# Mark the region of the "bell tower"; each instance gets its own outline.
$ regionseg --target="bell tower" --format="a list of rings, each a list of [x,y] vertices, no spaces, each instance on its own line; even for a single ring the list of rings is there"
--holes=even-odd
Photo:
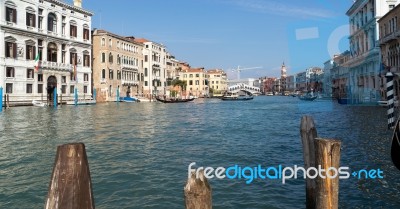
[[[280,81],[281,85],[281,90],[282,96],[286,90],[286,82],[287,72],[286,67],[284,61],[281,67],[281,80],[280,78],[281,82]]]

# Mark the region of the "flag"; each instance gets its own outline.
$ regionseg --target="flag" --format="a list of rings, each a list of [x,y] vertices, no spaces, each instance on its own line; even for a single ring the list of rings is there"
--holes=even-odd
[[[34,68],[35,66],[35,71],[38,72],[40,67],[40,59],[39,61],[40,56],[40,52],[36,55],[35,60],[35,64]]]

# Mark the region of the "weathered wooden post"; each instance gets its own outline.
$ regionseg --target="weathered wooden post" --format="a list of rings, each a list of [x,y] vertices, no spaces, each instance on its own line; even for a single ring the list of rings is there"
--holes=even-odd
[[[325,174],[326,178],[317,177],[316,180],[317,189],[316,200],[316,208],[321,209],[338,209],[339,180],[339,175],[338,171],[340,164],[340,153],[341,141],[332,139],[327,139],[315,138],[316,158],[316,163],[318,166],[321,165],[321,168],[325,170]]]
[[[10,101],[9,94],[6,94],[6,105],[7,107],[5,108],[9,109],[10,107]]]
[[[314,142],[317,137],[317,131],[314,122],[313,118],[310,116],[303,116],[301,120],[300,130],[303,147],[303,155],[305,167],[306,170],[311,167],[316,167],[315,160],[315,149]],[[315,203],[316,194],[316,184],[315,179],[307,178],[306,181],[306,209],[316,209]],[[314,173],[311,174],[314,175]]]
[[[88,162],[84,144],[80,143],[76,143],[72,144],[66,144],[57,147],[57,152],[51,179],[49,187],[47,201],[46,199],[45,209],[54,209],[58,208],[67,209],[94,209],[95,207],[90,174]]]
[[[196,173],[194,172],[191,173],[191,177],[188,179],[186,184],[184,188],[185,202],[185,208],[188,209],[211,209],[212,207],[212,192],[210,184],[209,184],[207,179],[204,175],[203,171],[199,171],[199,178],[196,178]]]

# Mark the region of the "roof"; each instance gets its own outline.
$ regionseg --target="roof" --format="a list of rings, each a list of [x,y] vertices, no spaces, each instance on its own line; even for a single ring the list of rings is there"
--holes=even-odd
[[[107,35],[121,40],[129,42],[134,43],[141,45],[144,45],[141,43],[137,42],[133,39],[131,38],[135,38],[133,36],[129,37],[124,37],[110,32],[103,29],[94,29],[94,32],[91,34],[95,36]]]
[[[148,40],[143,38],[139,38],[135,39],[135,41],[141,43],[150,42],[152,42]]]
[[[191,68],[185,71],[189,73],[201,72],[205,72],[204,69],[205,68]]]

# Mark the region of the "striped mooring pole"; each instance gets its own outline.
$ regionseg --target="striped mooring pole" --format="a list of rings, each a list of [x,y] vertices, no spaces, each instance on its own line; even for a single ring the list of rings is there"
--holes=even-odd
[[[385,77],[386,77],[387,81],[387,94],[388,108],[387,112],[388,118],[388,129],[389,129],[393,128],[395,124],[394,107],[394,99],[393,80],[394,75],[390,72],[388,72]]]

